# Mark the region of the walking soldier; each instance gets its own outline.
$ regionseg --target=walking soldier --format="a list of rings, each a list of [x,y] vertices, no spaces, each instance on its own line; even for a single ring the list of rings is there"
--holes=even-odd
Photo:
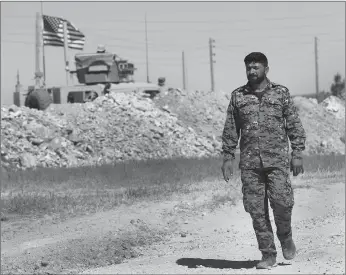
[[[271,82],[267,77],[269,69],[266,56],[262,53],[254,52],[247,55],[244,59],[248,81],[246,85],[240,87],[232,92],[222,138],[223,161],[222,170],[225,181],[228,182],[233,173],[236,146],[240,138],[240,158],[239,167],[241,171],[242,188],[244,209],[250,214],[260,250],[262,254],[262,259],[257,265],[258,270],[270,268],[276,264],[277,251],[274,242],[274,236],[269,217],[268,199],[273,210],[274,218],[277,229],[277,236],[281,244],[284,258],[290,260],[295,257],[296,249],[292,236],[291,218],[294,201],[294,195],[290,180],[290,171],[296,176],[303,172],[302,152],[305,148],[306,135],[294,103],[288,89],[284,86]],[[291,144],[292,154],[289,162],[289,147],[288,138]]]

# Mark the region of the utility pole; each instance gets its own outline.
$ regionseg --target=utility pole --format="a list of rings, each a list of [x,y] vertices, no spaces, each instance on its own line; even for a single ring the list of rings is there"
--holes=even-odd
[[[214,72],[214,65],[215,61],[213,57],[214,55],[215,57],[215,53],[213,53],[213,48],[216,46],[212,44],[215,43],[215,39],[214,41],[211,37],[209,40],[210,59],[210,64],[211,80],[211,89],[213,93],[215,91],[215,87]]]
[[[185,67],[185,61],[184,50],[182,53],[182,64],[183,80],[183,89],[186,90],[186,82]]]
[[[147,30],[147,17],[145,12],[145,34],[146,50],[146,62],[147,78],[147,83],[151,82],[149,80],[149,71],[148,56],[148,45]]]
[[[316,90],[316,97],[318,101],[319,91],[319,80],[318,76],[319,78],[318,65],[318,40],[316,36],[315,39],[315,74]]]

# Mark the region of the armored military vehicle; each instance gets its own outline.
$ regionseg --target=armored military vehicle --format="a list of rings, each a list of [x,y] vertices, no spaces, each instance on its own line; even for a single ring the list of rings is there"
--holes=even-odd
[[[127,61],[112,53],[102,52],[104,53],[83,53],[75,55],[75,60],[76,70],[69,73],[75,74],[79,84],[77,85],[54,87],[47,87],[39,89],[29,89],[25,102],[25,106],[41,110],[45,110],[52,103],[56,104],[75,103],[82,103],[92,101],[96,98],[104,93],[106,87],[109,92],[124,92],[131,91],[148,93],[151,98],[160,92],[160,87],[155,84],[140,82],[136,83],[133,78],[135,69],[134,64]]]

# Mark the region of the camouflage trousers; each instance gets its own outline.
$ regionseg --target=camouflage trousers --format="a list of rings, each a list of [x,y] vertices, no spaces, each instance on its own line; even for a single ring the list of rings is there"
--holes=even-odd
[[[276,233],[278,238],[281,242],[292,236],[291,221],[292,211],[294,203],[294,195],[289,176],[288,170],[277,168],[261,168],[259,169],[242,169],[241,173],[243,200],[245,211],[249,213],[251,217],[259,248],[263,255],[268,254],[276,256],[277,253],[274,241],[274,236],[269,216],[268,199],[272,209],[277,231]]]

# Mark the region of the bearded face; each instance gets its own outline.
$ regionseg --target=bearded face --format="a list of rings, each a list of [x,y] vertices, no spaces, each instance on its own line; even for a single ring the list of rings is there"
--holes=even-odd
[[[246,72],[248,81],[252,84],[256,84],[260,83],[266,78],[269,68],[264,66],[264,64],[256,62],[253,62],[246,64]]]

